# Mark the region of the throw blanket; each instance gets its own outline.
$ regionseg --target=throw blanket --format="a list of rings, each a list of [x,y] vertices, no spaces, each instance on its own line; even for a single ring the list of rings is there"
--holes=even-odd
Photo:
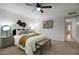
[[[39,33],[33,33],[35,34],[27,35],[22,36],[20,40],[19,39],[19,44],[23,46],[24,48],[25,46],[25,44],[28,38],[35,36],[40,35]]]

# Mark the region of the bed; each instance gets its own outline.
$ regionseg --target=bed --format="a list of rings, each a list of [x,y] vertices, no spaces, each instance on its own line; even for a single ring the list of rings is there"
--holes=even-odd
[[[25,44],[25,47],[23,47],[23,46],[18,44],[21,37],[27,35],[31,35],[35,33],[29,33],[20,35],[16,35],[16,32],[15,34],[16,31],[13,31],[13,33],[15,33],[14,37],[14,41],[15,43],[14,44],[18,47],[24,50],[27,55],[33,55],[33,51],[34,53],[36,51],[35,47],[35,43],[39,41],[45,39],[43,38],[47,38],[45,36],[41,34],[39,35],[28,38]]]

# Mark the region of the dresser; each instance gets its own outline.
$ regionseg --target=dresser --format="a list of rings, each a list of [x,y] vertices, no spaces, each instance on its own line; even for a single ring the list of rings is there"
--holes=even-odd
[[[9,47],[14,45],[14,40],[13,36],[9,36],[11,37],[2,38],[0,39],[1,43],[0,41],[1,45],[0,43],[0,48],[4,48]]]

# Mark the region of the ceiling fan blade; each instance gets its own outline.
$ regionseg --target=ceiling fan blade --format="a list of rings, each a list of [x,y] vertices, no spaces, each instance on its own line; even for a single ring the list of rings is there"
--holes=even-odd
[[[42,6],[42,8],[52,8],[52,6]]]
[[[45,13],[43,12],[45,11],[41,10],[40,9],[41,13]]]

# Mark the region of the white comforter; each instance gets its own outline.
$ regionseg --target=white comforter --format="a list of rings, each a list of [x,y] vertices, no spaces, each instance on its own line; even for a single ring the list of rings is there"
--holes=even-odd
[[[35,47],[35,43],[45,38],[45,36],[43,35],[39,35],[32,37],[28,39],[27,40],[25,44],[25,47],[22,47],[22,46],[18,44],[20,39],[23,35],[16,35],[14,37],[15,41],[14,39],[15,43],[15,45],[20,48],[24,50],[26,54],[31,55],[33,55],[33,51],[36,51]],[[33,34],[31,33],[29,34],[24,34],[24,35],[28,35]]]

